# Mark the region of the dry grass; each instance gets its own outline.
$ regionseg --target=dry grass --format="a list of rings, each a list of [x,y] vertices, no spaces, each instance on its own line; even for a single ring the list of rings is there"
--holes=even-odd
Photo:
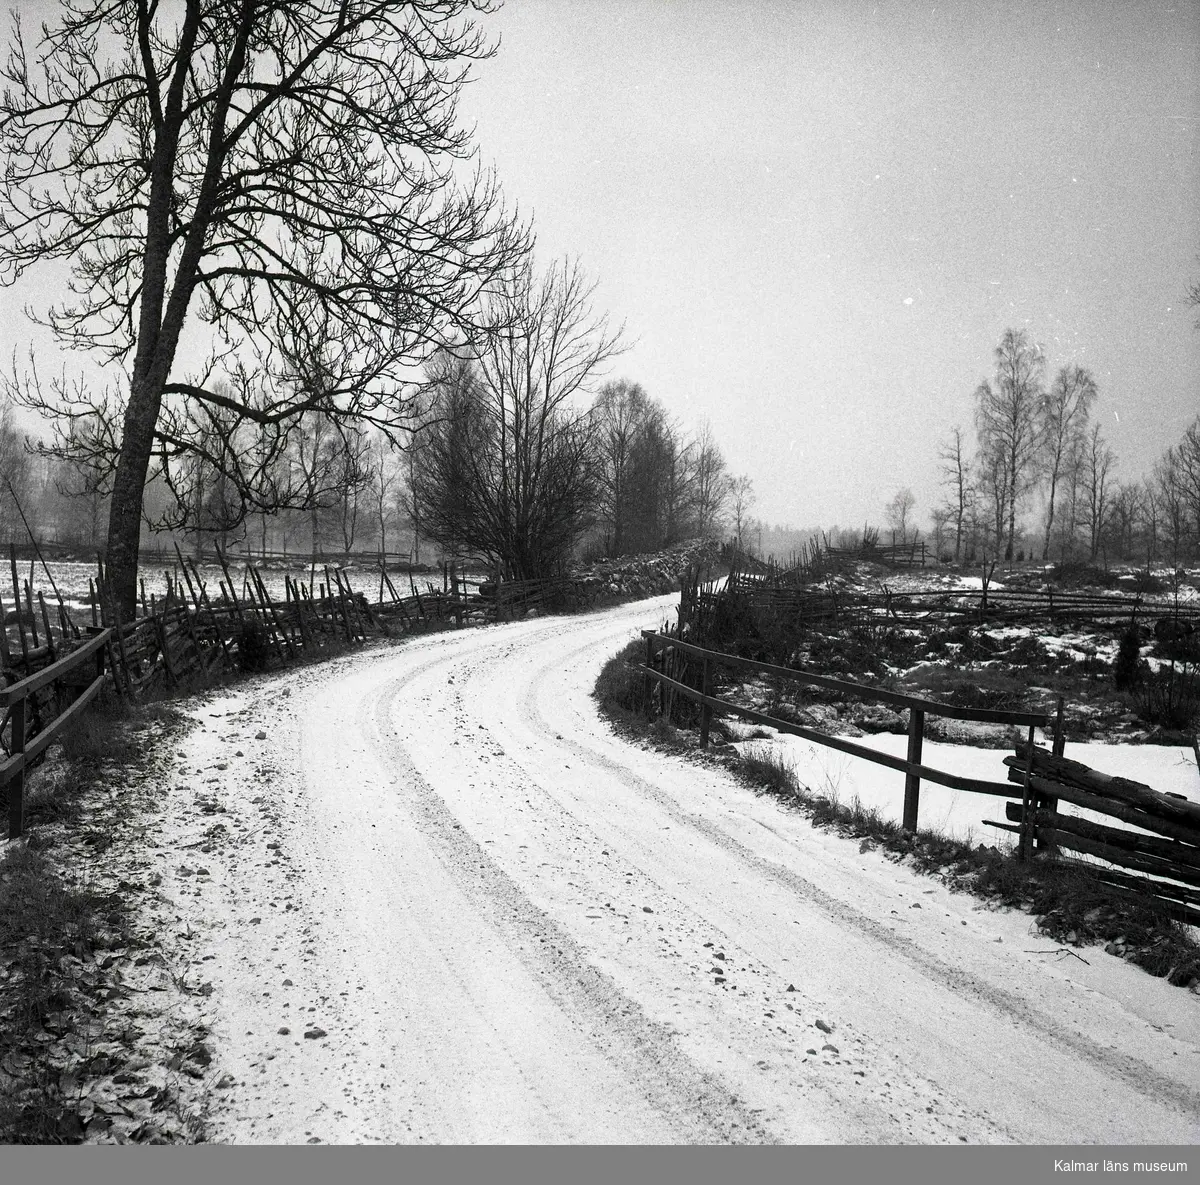
[[[635,664],[643,664],[645,656],[645,643],[639,638],[631,640],[623,649],[604,664],[593,688],[593,695],[607,712],[625,717],[633,717],[645,712],[645,677],[635,669]]]
[[[793,766],[769,746],[748,746],[735,758],[725,757],[734,774],[750,786],[808,814],[814,824],[862,841],[863,847],[879,847],[954,888],[1034,914],[1039,929],[1052,939],[1076,946],[1104,942],[1107,950],[1178,986],[1187,986],[1200,978],[1200,948],[1190,928],[1163,916],[1148,902],[1114,897],[1085,865],[1040,857],[1022,862],[1014,852],[952,839],[930,829],[909,833],[871,807],[865,807],[857,797],[844,803],[833,782],[816,789],[802,785]],[[695,736],[660,720],[648,725],[641,713],[640,674],[634,681],[627,664],[641,654],[639,641],[606,664],[595,693],[603,711],[627,733],[642,737],[671,752],[711,761],[712,755],[701,755]],[[721,721],[714,721],[713,734],[728,739],[732,735]],[[1008,691],[998,673],[994,692]],[[933,677],[944,690],[944,674]]]

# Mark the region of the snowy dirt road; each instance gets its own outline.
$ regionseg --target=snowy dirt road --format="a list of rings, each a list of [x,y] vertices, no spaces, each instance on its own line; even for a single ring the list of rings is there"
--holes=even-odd
[[[601,664],[638,630],[671,615],[671,597],[589,615],[446,633],[259,680],[190,706],[202,726],[181,742],[166,808],[171,831],[163,893],[189,940],[189,972],[204,979],[214,1046],[209,1135],[228,1142],[1018,1142],[1195,1142],[1200,1133],[1200,1007],[1196,998],[1095,949],[1064,957],[1023,915],[986,908],[742,788],[725,773],[628,744],[600,721],[589,691]]]

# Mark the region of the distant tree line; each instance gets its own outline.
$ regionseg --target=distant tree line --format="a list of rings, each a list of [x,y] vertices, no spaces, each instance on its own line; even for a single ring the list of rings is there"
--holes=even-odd
[[[186,553],[212,549],[213,542],[240,551],[335,557],[383,551],[420,554],[421,538],[414,529],[403,457],[383,434],[342,427],[314,413],[293,427],[271,467],[280,503],[256,507],[244,501],[235,481],[220,462],[219,453],[253,449],[253,434],[242,428],[220,442],[213,431],[207,453],[190,452],[175,465],[157,471],[148,482],[143,501],[143,531],[146,544],[163,546],[178,541]],[[38,541],[68,546],[86,555],[105,550],[111,473],[99,458],[41,450],[17,427],[11,403],[0,393],[0,544],[27,539],[26,520]]]
[[[658,550],[684,539],[746,530],[754,491],[748,477],[732,477],[709,426],[689,435],[641,385],[624,380],[599,383],[599,372],[620,350],[620,335],[591,310],[592,289],[576,264],[560,261],[539,276],[530,264],[514,270],[483,302],[486,331],[434,355],[409,400],[413,425],[404,440],[328,412],[324,390],[347,379],[331,372],[329,345],[314,334],[297,337],[286,368],[271,379],[261,374],[236,376],[244,389],[224,405],[192,402],[165,410],[142,503],[143,529],[198,551],[216,542],[227,548],[307,556],[399,551],[476,557],[514,579],[554,574],[583,553],[592,558]],[[18,503],[39,538],[92,551],[104,549],[115,462],[112,420],[83,409],[55,426],[61,440],[52,448],[27,443],[15,422],[10,392],[0,392],[0,471],[12,485],[0,490],[0,542],[25,538]],[[311,408],[290,414],[286,429],[266,428],[241,412],[249,404]]]
[[[1086,367],[1066,363],[1049,375],[1046,353],[1024,330],[1008,329],[994,352],[994,374],[975,388],[973,431],[955,425],[938,447],[942,497],[931,513],[927,542],[939,559],[966,562],[994,559],[1097,563],[1114,560],[1177,566],[1200,559],[1200,416],[1193,420],[1144,477],[1121,480],[1118,474],[1118,459],[1094,413],[1101,396],[1095,377]],[[901,488],[884,508],[885,533],[872,526],[801,530],[752,522],[747,536],[752,550],[786,560],[816,534],[836,547],[858,548],[864,541],[914,543],[921,539],[916,498],[910,488]],[[1191,289],[1192,304],[1200,305],[1199,283]]]
[[[482,557],[511,579],[531,578],[559,572],[582,548],[592,555],[616,556],[656,550],[689,537],[718,535],[724,528],[728,509],[746,505],[747,479],[734,480],[708,426],[690,438],[639,384],[620,379],[593,386],[604,367],[622,350],[620,333],[592,311],[592,290],[576,266],[562,261],[537,278],[531,268],[522,269],[492,301],[491,321],[505,328],[458,350],[443,352],[428,368],[423,414],[410,448],[412,510],[424,533],[445,548]]]
[[[953,428],[938,450],[944,499],[932,512],[932,542],[939,555],[956,560],[1034,558],[1063,561],[1118,558],[1177,564],[1200,555],[1200,415],[1167,450],[1148,476],[1122,481],[1117,476],[1118,460],[1093,412],[1101,394],[1093,373],[1077,364],[1064,364],[1047,383],[1046,352],[1024,330],[1008,329],[995,350],[995,377],[982,381],[975,392],[974,444],[960,425]]]

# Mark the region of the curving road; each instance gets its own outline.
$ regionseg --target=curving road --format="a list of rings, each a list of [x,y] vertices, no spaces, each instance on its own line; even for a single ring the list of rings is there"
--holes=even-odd
[[[212,1095],[211,1134],[227,1141],[621,1143],[648,1142],[1137,1142],[1194,1143],[1200,1134],[1200,1011],[1197,999],[1094,949],[1070,958],[1034,932],[1027,916],[988,909],[741,788],[725,773],[628,744],[600,722],[589,692],[601,664],[638,630],[670,615],[671,597],[579,618],[549,618],[433,636],[268,679],[194,708],[204,724],[179,749],[181,776],[168,801],[182,839],[213,819],[196,804],[223,802],[230,840],[210,857],[211,888],[177,895],[176,908],[194,911],[224,1085]]]

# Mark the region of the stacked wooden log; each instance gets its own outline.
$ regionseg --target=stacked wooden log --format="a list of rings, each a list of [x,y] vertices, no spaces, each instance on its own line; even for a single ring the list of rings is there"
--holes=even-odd
[[[1029,818],[1023,818],[1023,803],[1008,803],[1007,816],[1011,821],[1033,828],[1041,846],[1050,850],[1065,849],[1106,862],[1092,866],[1094,873],[1116,893],[1133,893],[1150,900],[1161,910],[1192,924],[1200,924],[1200,805],[1126,778],[1110,776],[1036,746],[1033,753]],[[1059,811],[1059,800],[1121,821],[1126,827],[1110,826]],[[1029,751],[1023,747],[1006,760],[1009,780],[1024,785]]]

